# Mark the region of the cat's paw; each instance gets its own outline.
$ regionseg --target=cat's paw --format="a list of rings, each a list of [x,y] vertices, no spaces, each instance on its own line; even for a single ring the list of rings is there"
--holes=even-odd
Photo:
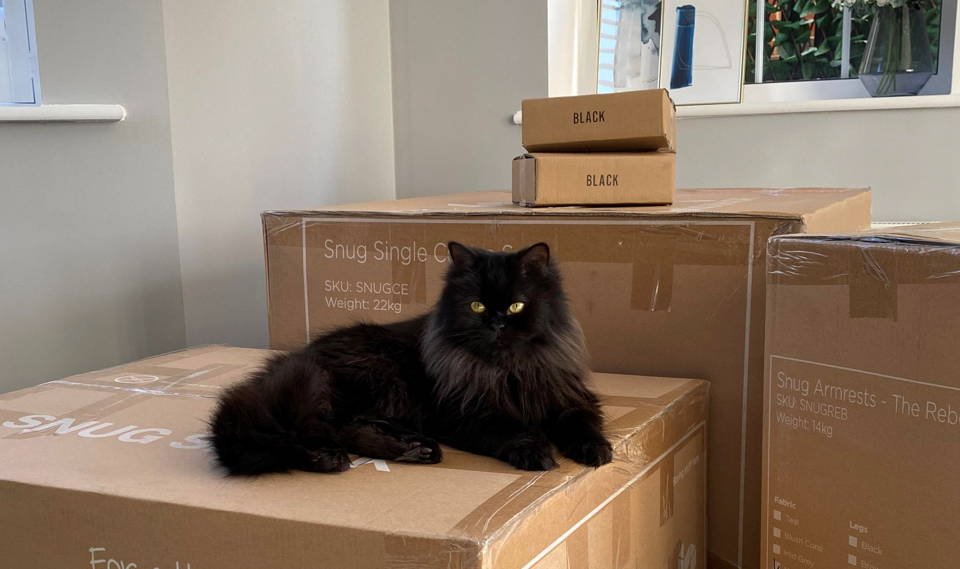
[[[518,469],[530,471],[543,471],[553,469],[557,464],[553,456],[552,449],[548,443],[542,441],[532,440],[512,445],[505,450],[502,457],[506,462]]]
[[[347,453],[340,450],[318,450],[310,453],[308,463],[303,469],[310,472],[333,473],[343,472],[349,469],[351,461]]]
[[[401,455],[393,459],[395,462],[407,462],[427,464],[433,464],[441,462],[442,458],[442,450],[437,442],[426,437],[413,437],[404,441],[408,447]]]
[[[563,455],[580,464],[593,467],[599,467],[612,461],[612,447],[607,440],[602,439],[592,440],[575,444],[563,450]]]

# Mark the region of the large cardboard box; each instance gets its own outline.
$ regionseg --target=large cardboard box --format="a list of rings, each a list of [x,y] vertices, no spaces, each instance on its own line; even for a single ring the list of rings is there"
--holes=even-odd
[[[960,492],[956,484],[960,461],[960,224],[938,224],[851,235],[787,236],[772,240],[769,251],[764,483],[764,567],[837,569],[854,567],[873,569],[956,567],[960,556]]]
[[[522,101],[522,144],[528,152],[595,152],[676,150],[676,122],[674,105],[665,89],[656,89],[618,93],[532,99]]]
[[[514,203],[525,206],[631,204],[661,205],[672,203],[675,186],[675,154],[663,152],[641,153],[543,153],[522,155],[513,160],[512,191]]]
[[[176,569],[351,568],[537,569],[602,567],[703,568],[705,550],[705,429],[708,383],[696,380],[597,374],[593,384],[603,400],[615,461],[597,470],[561,460],[557,469],[543,473],[519,471],[499,461],[446,448],[444,462],[428,466],[356,459],[354,469],[339,475],[299,473],[247,479],[228,479],[214,467],[205,442],[206,421],[219,391],[262,363],[267,351],[216,347],[179,352],[48,383],[0,396],[0,555],[3,568]]]
[[[282,349],[300,346],[321,329],[358,320],[391,321],[427,312],[438,295],[446,265],[446,241],[454,240],[494,249],[510,249],[545,240],[560,261],[572,307],[585,332],[595,371],[701,378],[712,380],[710,450],[710,549],[714,566],[758,568],[760,553],[760,511],[765,246],[770,235],[808,231],[850,231],[869,226],[870,192],[853,189],[717,189],[678,191],[673,207],[599,207],[525,208],[512,205],[510,193],[487,192],[331,207],[320,210],[264,213],[263,218],[266,252],[271,345]]]

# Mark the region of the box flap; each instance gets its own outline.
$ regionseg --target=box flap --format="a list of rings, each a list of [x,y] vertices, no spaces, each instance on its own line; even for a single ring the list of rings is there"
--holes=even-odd
[[[801,220],[816,227],[830,228],[832,220],[852,212],[865,219],[869,214],[869,209],[864,207],[864,199],[869,204],[869,190],[852,188],[792,188],[784,189],[738,188],[704,189],[677,189],[674,204],[669,206],[589,207],[579,206],[547,207],[532,209],[513,204],[510,192],[479,192],[323,207],[309,210],[269,211],[264,214],[270,216],[355,216],[362,215],[374,217],[455,217],[500,215],[509,216],[593,217],[647,216],[652,217],[746,217]]]

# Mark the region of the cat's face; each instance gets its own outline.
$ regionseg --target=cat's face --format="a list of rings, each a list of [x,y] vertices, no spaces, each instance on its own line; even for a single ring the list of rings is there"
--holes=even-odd
[[[501,253],[468,247],[452,241],[449,246],[451,264],[437,310],[437,322],[444,337],[454,344],[460,346],[481,357],[490,357],[499,351],[537,341],[552,327],[561,325],[569,318],[558,272],[551,261],[548,245],[540,243],[514,253]]]

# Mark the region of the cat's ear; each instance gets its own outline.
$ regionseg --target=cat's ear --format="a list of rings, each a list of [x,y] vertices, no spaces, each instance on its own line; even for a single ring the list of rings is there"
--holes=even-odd
[[[470,268],[476,259],[476,255],[470,248],[452,240],[448,245],[449,256],[453,266],[459,268]]]
[[[530,246],[518,252],[521,263],[524,268],[535,268],[539,270],[545,269],[549,265],[550,257],[549,246],[545,243],[541,242]]]

